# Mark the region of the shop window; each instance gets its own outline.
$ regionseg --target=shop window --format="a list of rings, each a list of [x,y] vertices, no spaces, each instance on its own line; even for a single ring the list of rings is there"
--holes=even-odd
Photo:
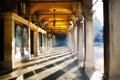
[[[39,47],[42,47],[42,33],[39,33]]]
[[[41,54],[42,50],[42,33],[39,33],[39,51]]]
[[[43,46],[46,47],[46,36],[47,35],[43,34]]]
[[[15,28],[15,59],[17,59],[26,60],[27,58],[28,52],[27,47],[28,49],[27,45],[28,41],[27,36],[28,38],[27,34],[28,36],[28,32],[26,27],[22,27],[18,25],[16,25]]]

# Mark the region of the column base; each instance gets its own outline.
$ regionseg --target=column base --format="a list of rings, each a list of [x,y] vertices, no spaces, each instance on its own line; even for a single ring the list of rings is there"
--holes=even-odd
[[[87,60],[86,62],[85,60],[85,66],[84,64],[85,70],[91,70],[95,69],[95,65],[94,61]]]
[[[103,80],[120,80],[120,74],[118,75],[109,75],[109,77],[103,76]]]
[[[84,68],[84,61],[82,60],[78,60],[78,63],[79,67]]]
[[[84,61],[84,56],[80,54],[77,54],[77,59],[81,61]]]

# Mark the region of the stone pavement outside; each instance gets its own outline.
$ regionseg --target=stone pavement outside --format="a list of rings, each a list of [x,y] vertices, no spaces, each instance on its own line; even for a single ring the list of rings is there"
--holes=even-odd
[[[4,75],[2,75],[0,76],[0,80],[84,80],[82,75],[79,70],[78,63],[77,65],[77,60],[74,56],[73,53],[68,50],[68,48],[64,47],[56,47],[54,48],[48,52],[45,53],[37,57],[32,58],[30,61],[23,63],[19,64],[19,68],[16,69],[11,72]]]

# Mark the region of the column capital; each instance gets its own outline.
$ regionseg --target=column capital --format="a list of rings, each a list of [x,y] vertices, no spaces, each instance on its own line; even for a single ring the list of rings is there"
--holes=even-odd
[[[77,26],[79,26],[84,23],[84,17],[82,15],[82,18],[77,20],[76,21]]]
[[[77,26],[74,26],[73,28],[74,30],[77,29]]]
[[[78,26],[82,23],[83,23],[84,18],[82,14],[80,14],[76,17],[75,18],[74,23],[75,21],[76,26]]]
[[[92,11],[85,10],[84,9],[83,14],[86,19],[90,19],[91,20],[93,15],[95,11],[91,10]]]
[[[103,79],[106,80],[119,80],[120,78],[120,74],[113,74],[105,75],[104,73]]]

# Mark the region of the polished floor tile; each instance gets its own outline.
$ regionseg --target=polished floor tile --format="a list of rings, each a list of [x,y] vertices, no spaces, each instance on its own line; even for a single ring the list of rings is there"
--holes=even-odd
[[[81,73],[80,72],[78,66],[77,61],[74,57],[74,56],[71,51],[70,51],[65,47],[56,47],[51,50],[45,53],[44,53],[37,57],[33,57],[30,61],[23,63],[22,63],[18,65],[19,67],[15,70],[7,74],[0,76],[0,80],[84,80]]]

